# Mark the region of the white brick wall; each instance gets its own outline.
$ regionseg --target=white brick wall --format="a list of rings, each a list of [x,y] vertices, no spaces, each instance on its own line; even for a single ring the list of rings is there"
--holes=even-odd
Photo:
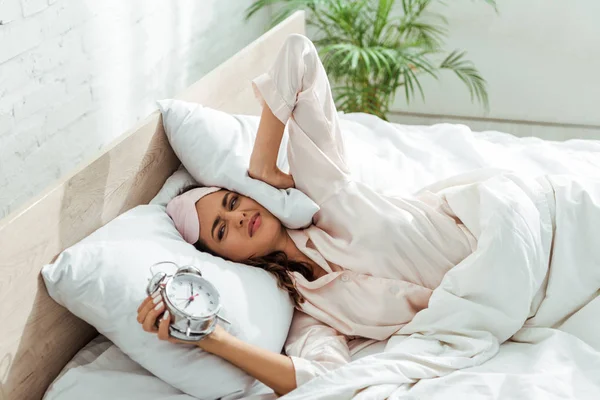
[[[264,32],[267,16],[243,22],[243,12],[252,0],[0,0],[0,218],[40,192],[83,160],[96,154],[98,150],[155,109],[155,100],[174,95]]]

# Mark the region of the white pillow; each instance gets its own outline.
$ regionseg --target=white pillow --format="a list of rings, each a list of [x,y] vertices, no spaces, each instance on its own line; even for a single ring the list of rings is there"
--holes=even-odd
[[[293,306],[287,294],[277,288],[275,279],[263,270],[230,262],[201,253],[182,239],[162,205],[143,205],[128,211],[77,244],[63,252],[53,264],[47,265],[41,271],[51,297],[75,314],[95,327],[135,361],[161,379],[184,392],[201,399],[214,399],[229,395],[234,398],[243,397],[252,387],[255,380],[224,360],[191,346],[177,345],[158,340],[157,335],[144,332],[136,320],[137,308],[146,295],[145,288],[151,275],[150,266],[159,261],[172,261],[179,264],[192,264],[200,268],[206,278],[211,281],[220,292],[226,318],[233,323],[229,331],[245,341],[275,352],[280,352],[287,336],[293,312]]]
[[[191,175],[185,169],[182,164],[165,182],[161,189],[149,203],[159,205],[166,207],[169,201],[171,200],[179,194],[181,190],[190,185],[197,185],[197,183]]]
[[[296,189],[279,190],[261,181],[250,178],[247,173],[250,157],[260,118],[253,116],[235,116],[197,104],[174,100],[164,100],[157,103],[161,111],[166,134],[172,147],[186,169],[201,185],[222,187],[252,198],[270,211],[289,229],[301,229],[311,224],[313,215],[320,209],[308,196]],[[282,143],[278,161],[280,167],[285,164],[287,138]]]

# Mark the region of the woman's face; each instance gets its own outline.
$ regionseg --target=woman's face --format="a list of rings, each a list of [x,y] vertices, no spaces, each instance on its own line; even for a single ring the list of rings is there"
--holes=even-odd
[[[283,241],[285,232],[279,220],[258,203],[247,197],[225,190],[221,190],[205,196],[196,203],[196,208],[200,224],[200,239],[211,251],[224,258],[234,261],[243,261],[251,258],[265,256],[277,250]]]

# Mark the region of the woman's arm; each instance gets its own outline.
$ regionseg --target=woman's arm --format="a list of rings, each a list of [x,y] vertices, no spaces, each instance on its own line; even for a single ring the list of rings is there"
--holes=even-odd
[[[279,395],[284,395],[297,388],[294,364],[290,358],[284,355],[269,351],[242,341],[220,328],[203,340],[197,343],[199,347],[226,360],[244,371],[269,387]]]
[[[252,83],[256,95],[263,106],[263,115],[254,148],[251,165],[258,170],[272,171],[276,159],[284,127],[287,123],[289,132],[288,153],[288,160],[295,187],[307,195],[318,204],[327,199],[342,186],[346,184],[350,172],[346,164],[343,140],[338,116],[325,69],[312,42],[302,35],[292,34],[286,40],[269,71],[254,79]]]
[[[277,160],[279,149],[283,135],[285,126],[273,113],[268,105],[264,104],[256,139],[250,161],[248,173],[252,178],[261,180],[277,188],[286,189],[294,186],[294,182],[292,176],[281,171],[277,166]]]
[[[349,362],[350,358],[346,338],[338,333],[334,329],[299,311],[296,310],[286,345],[286,350],[290,357],[273,352],[241,341],[218,326],[214,332],[196,344],[199,348],[216,355],[228,361],[271,388],[279,395],[286,394],[315,377]],[[171,337],[168,330],[171,318],[159,296],[146,298],[139,307],[137,320],[143,327],[144,331],[158,334],[159,339],[175,343],[190,344]],[[156,321],[163,314],[157,328]]]
[[[284,395],[296,388],[295,369],[292,360],[288,357],[244,342],[230,334],[218,325],[213,333],[195,344],[200,348],[228,361],[271,388],[279,395]],[[153,297],[149,296],[142,303],[138,309],[137,321],[143,326],[144,331],[158,334],[159,339],[168,341],[172,343],[191,344],[186,342],[170,337],[169,330],[171,319],[169,312],[164,310],[164,304],[159,294]],[[156,322],[162,313],[157,329]]]
[[[219,356],[230,362],[273,389],[278,395],[284,395],[316,377],[326,373],[350,362],[350,353],[346,337],[330,327],[301,311],[295,310],[285,348],[289,357],[268,351],[246,343],[220,329],[202,341],[197,344],[204,350]]]

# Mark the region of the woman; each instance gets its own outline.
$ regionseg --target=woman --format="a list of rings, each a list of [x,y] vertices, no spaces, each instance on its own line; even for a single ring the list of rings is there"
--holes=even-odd
[[[312,43],[300,34],[288,38],[271,70],[253,82],[256,93],[263,103],[263,109],[249,168],[249,175],[279,188],[297,187],[321,206],[311,226],[303,230],[289,231],[267,210],[251,199],[219,188],[197,188],[187,191],[170,202],[167,210],[184,239],[199,248],[227,259],[261,267],[274,274],[280,285],[288,291],[297,308],[286,346],[287,357],[242,342],[220,329],[198,343],[199,347],[231,362],[282,395],[313,378],[350,361],[348,340],[355,337],[385,340],[411,320],[415,314],[427,306],[431,292],[438,286],[444,274],[475,250],[476,240],[453,213],[443,197],[432,193],[412,200],[386,197],[351,179],[346,163],[338,118],[326,74]],[[170,316],[166,313],[155,329],[156,318],[165,311],[160,299],[149,297],[140,305],[138,319],[146,331],[157,332],[161,339],[174,341],[167,335]],[[291,176],[276,168],[278,151],[286,123],[290,134],[288,154]]]

